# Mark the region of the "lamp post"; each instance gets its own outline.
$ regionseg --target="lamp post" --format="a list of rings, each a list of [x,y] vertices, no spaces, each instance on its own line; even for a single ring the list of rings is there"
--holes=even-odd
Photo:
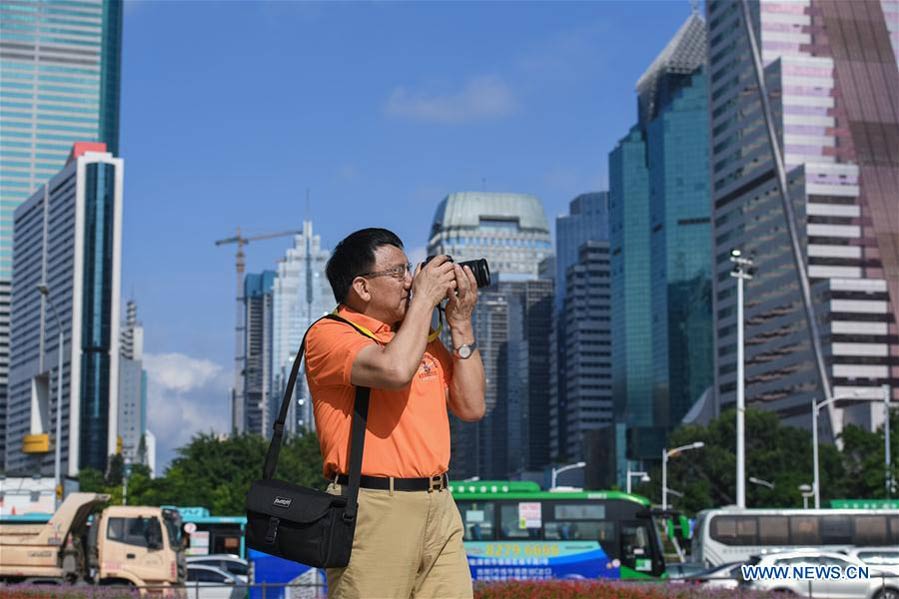
[[[813,480],[812,490],[814,494],[814,509],[820,509],[820,489],[819,466],[818,435],[818,419],[820,409],[838,401],[879,401],[878,397],[861,397],[858,390],[851,393],[832,397],[818,402],[812,397],[813,417]],[[883,385],[883,390],[885,425],[885,436],[887,444],[885,448],[885,465],[887,469],[887,485],[888,497],[890,490],[890,456],[889,435],[889,407],[889,389],[889,385]]]
[[[663,511],[667,511],[667,496],[668,492],[667,483],[667,462],[670,457],[674,457],[682,452],[694,449],[698,449],[704,447],[704,442],[699,441],[691,444],[684,445],[670,450],[663,448],[662,453],[662,507]]]
[[[744,371],[744,339],[743,290],[744,281],[752,278],[752,271],[753,261],[742,256],[741,249],[732,249],[730,259],[735,265],[730,274],[737,279],[737,327],[736,404],[736,496],[737,507],[746,508],[745,495],[745,402]]]
[[[551,489],[556,488],[557,476],[561,473],[570,470],[578,468],[582,468],[586,466],[585,461],[581,461],[576,463],[563,466],[559,468],[553,468],[551,474]]]
[[[627,474],[626,487],[626,492],[631,495],[632,491],[632,484],[631,477],[636,476],[640,476],[640,482],[646,483],[651,480],[647,472],[643,471],[634,471],[630,470],[630,466],[628,466]]]
[[[44,297],[50,307],[56,322],[58,331],[58,365],[56,415],[54,444],[54,485],[55,507],[59,507],[61,496],[61,427],[62,393],[63,354],[64,342],[62,325],[55,304],[49,296],[49,287],[44,284],[38,284],[37,289]]]

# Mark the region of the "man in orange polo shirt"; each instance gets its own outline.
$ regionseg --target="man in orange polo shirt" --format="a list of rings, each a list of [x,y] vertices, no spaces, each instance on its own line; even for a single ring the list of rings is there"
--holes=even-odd
[[[462,542],[463,527],[459,513],[446,486],[450,457],[448,409],[463,420],[476,421],[485,415],[485,371],[475,341],[471,319],[477,299],[477,285],[473,272],[439,256],[413,271],[399,238],[386,229],[361,229],[338,243],[327,265],[327,275],[339,306],[338,314],[357,325],[368,337],[339,321],[321,320],[308,332],[306,344],[306,370],[324,465],[324,476],[332,481],[328,492],[341,493],[348,470],[348,454],[355,386],[372,388],[365,438],[358,516],[351,558],[347,568],[327,569],[329,597],[472,597],[472,582]],[[434,334],[429,338],[432,312],[445,299],[445,315],[454,347],[450,352]]]

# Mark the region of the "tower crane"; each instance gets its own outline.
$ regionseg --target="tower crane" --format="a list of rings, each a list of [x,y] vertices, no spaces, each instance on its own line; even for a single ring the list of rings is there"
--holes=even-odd
[[[292,230],[246,237],[241,233],[240,227],[237,226],[236,235],[215,241],[216,246],[231,244],[237,244],[236,261],[236,315],[235,338],[234,384],[232,391],[232,429],[243,433],[244,426],[243,422],[244,418],[242,399],[244,394],[242,374],[245,357],[243,353],[244,319],[244,307],[245,303],[243,279],[245,268],[245,255],[243,247],[251,242],[301,234],[303,230]]]

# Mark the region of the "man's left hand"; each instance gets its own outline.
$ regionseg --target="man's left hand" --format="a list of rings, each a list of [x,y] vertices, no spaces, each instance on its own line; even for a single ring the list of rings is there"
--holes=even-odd
[[[477,302],[478,292],[477,282],[471,270],[468,266],[463,267],[454,263],[454,270],[456,278],[456,290],[450,289],[447,294],[448,301],[445,312],[448,325],[451,327],[469,325]]]

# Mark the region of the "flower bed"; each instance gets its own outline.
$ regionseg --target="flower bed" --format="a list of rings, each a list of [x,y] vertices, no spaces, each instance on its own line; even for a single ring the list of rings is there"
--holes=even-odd
[[[751,591],[703,588],[698,586],[677,584],[597,581],[566,581],[522,581],[480,582],[475,584],[475,599],[688,599],[692,598],[707,599],[728,599],[732,598],[753,599],[765,597],[769,595]]]

